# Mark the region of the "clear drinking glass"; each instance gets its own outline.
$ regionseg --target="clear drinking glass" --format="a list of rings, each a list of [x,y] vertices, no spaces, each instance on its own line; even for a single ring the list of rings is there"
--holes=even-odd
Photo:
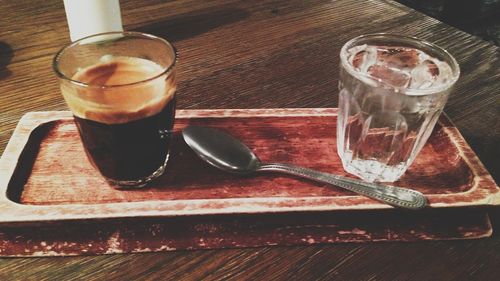
[[[59,78],[62,95],[72,112],[86,153],[90,161],[111,184],[126,187],[140,187],[161,175],[165,170],[170,148],[172,131],[175,115],[176,91],[175,68],[177,57],[174,47],[168,42],[156,36],[134,32],[111,32],[90,36],[76,41],[60,50],[56,55],[53,62],[53,68]]]
[[[343,47],[340,54],[341,62],[340,69],[338,122],[337,127],[337,149],[345,170],[367,181],[393,182],[399,179],[411,164],[429,137],[438,118],[442,111],[452,87],[459,77],[459,66],[455,59],[445,50],[433,44],[415,38],[386,34],[372,34],[357,37],[347,42]]]

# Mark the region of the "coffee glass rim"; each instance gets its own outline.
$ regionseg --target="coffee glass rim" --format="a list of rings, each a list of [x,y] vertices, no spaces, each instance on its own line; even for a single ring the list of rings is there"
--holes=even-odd
[[[383,82],[368,75],[356,71],[352,65],[348,62],[347,53],[348,49],[352,47],[357,46],[359,41],[374,39],[384,39],[397,41],[408,44],[414,44],[413,48],[421,49],[424,47],[429,48],[434,51],[445,57],[445,62],[449,64],[453,75],[451,79],[445,83],[439,86],[423,89],[408,89],[411,93],[410,96],[420,96],[436,94],[447,90],[453,86],[456,83],[460,76],[460,67],[456,59],[445,49],[435,44],[419,38],[418,37],[389,33],[373,33],[369,34],[366,34],[355,37],[347,41],[341,48],[340,55],[341,66],[346,70],[354,77],[359,80],[368,79],[374,82],[378,85],[394,90],[395,93],[403,92],[407,89],[402,89]]]
[[[81,38],[62,47],[53,58],[52,67],[54,71],[59,78],[84,88],[94,88],[107,89],[138,85],[152,81],[160,77],[171,73],[178,61],[178,52],[174,45],[162,38],[148,33],[129,31],[117,31],[113,32],[98,33]],[[93,38],[100,37],[112,36],[114,35],[123,35],[123,37],[132,37],[145,38],[160,41],[170,48],[173,52],[174,58],[170,64],[160,73],[151,77],[130,83],[107,85],[90,84],[70,78],[60,71],[59,64],[60,59],[66,50],[70,48],[78,45]]]

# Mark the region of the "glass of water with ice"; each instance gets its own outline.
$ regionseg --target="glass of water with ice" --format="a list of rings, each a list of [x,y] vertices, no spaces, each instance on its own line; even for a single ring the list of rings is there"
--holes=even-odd
[[[367,181],[393,182],[399,179],[411,164],[429,137],[438,118],[442,111],[452,87],[459,77],[459,66],[455,59],[445,50],[433,44],[415,38],[388,34],[372,34],[357,37],[347,42],[341,50],[340,59],[339,105],[337,131],[337,149],[345,170]]]

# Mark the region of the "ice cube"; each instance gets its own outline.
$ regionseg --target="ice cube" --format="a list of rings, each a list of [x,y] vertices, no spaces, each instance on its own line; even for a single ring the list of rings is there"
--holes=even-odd
[[[415,49],[411,48],[398,47],[386,46],[378,46],[377,49],[377,57],[378,63],[390,67],[402,69],[407,68],[412,68],[418,65],[420,61],[419,55],[419,51]]]
[[[435,63],[430,60],[425,60],[420,64],[413,68],[410,73],[411,77],[411,81],[408,88],[415,89],[425,89],[433,86],[436,79],[439,74],[439,68]]]
[[[348,50],[350,55],[349,60],[351,64],[355,69],[361,73],[366,74],[369,68],[377,62],[377,49],[373,46],[369,46],[365,44],[365,45],[356,46]]]
[[[377,65],[379,64],[369,67],[368,74],[372,77],[384,83],[396,88],[406,88],[409,84],[411,77],[406,71],[396,68],[392,68],[385,65]]]

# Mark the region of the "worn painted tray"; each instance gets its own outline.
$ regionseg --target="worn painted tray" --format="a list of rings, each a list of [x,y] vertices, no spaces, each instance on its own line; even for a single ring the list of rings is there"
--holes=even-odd
[[[499,189],[477,157],[446,117],[441,118],[428,142],[410,169],[396,185],[412,188],[422,192],[429,198],[430,208],[424,212],[410,214],[339,188],[279,174],[265,174],[254,177],[240,177],[223,173],[200,161],[184,143],[180,135],[176,133],[171,157],[166,174],[146,189],[122,191],[114,189],[103,180],[87,160],[69,112],[36,112],[26,114],[20,121],[0,161],[0,255],[54,255],[182,249],[294,244],[320,242],[478,238],[491,235],[491,226],[485,210],[472,207],[500,204]],[[335,137],[336,109],[247,109],[243,110],[178,110],[175,131],[191,124],[221,128],[245,142],[265,161],[292,163],[327,172],[345,175],[336,152]],[[74,233],[61,236],[74,238],[65,244],[52,233],[56,229]],[[180,230],[196,229],[188,235]],[[210,243],[203,240],[204,234],[212,239]],[[301,235],[290,237],[299,228]],[[61,242],[49,245],[47,239]],[[307,222],[317,220],[312,228]],[[182,232],[172,231],[173,225]],[[117,246],[113,241],[123,239]],[[290,229],[287,235],[283,234],[284,229]],[[366,214],[353,216],[353,212]],[[77,230],[84,226],[88,231]]]
[[[476,239],[490,236],[493,230],[485,210],[473,208],[448,208],[446,209],[430,209],[417,212],[403,212],[395,210],[365,211],[296,212],[269,214],[253,214],[192,216],[157,218],[140,218],[86,221],[47,222],[39,225],[18,225],[7,227],[0,227],[0,256],[22,256],[27,257],[84,255],[185,250],[196,249],[237,248],[246,247],[326,244],[331,243],[359,243],[368,242]]]

